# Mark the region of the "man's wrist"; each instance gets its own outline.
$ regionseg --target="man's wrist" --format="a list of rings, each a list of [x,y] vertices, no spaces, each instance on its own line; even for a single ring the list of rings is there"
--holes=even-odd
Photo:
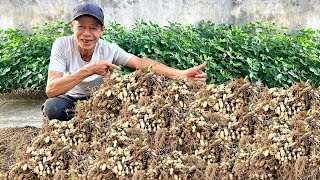
[[[80,75],[87,77],[93,74],[91,71],[91,67],[90,66],[92,65],[88,65],[86,66],[82,67],[84,68],[79,69],[79,71],[78,71]]]
[[[174,76],[173,78],[176,79],[184,78],[185,77],[184,74],[184,70],[177,70],[177,71]]]

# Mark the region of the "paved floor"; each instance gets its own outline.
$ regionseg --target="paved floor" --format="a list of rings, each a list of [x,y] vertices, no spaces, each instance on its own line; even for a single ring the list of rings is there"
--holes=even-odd
[[[43,118],[41,109],[41,106],[45,100],[41,99],[6,99],[0,99],[0,128],[9,127],[20,127],[27,126],[42,127]]]

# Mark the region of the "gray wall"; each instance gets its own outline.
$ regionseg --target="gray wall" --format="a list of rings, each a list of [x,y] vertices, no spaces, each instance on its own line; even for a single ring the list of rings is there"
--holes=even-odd
[[[135,19],[139,19],[150,20],[158,24],[167,25],[168,21],[177,22],[184,24],[194,24],[202,20],[210,20],[215,23],[219,24],[228,22],[238,24],[246,22],[267,21],[275,22],[279,25],[288,27],[292,30],[302,27],[310,27],[316,29],[320,29],[320,0],[151,0],[93,0],[90,2],[95,2],[101,5],[107,19],[115,21],[129,28],[133,25]],[[5,29],[10,27],[21,28],[27,30],[34,26],[39,26],[48,21],[63,21],[68,22],[71,16],[72,8],[82,0],[0,0],[0,29]]]

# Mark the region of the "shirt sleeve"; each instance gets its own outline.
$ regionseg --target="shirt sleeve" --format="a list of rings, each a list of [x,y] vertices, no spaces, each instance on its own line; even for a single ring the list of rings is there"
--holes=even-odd
[[[64,73],[66,69],[66,58],[65,53],[66,47],[64,47],[63,39],[61,38],[59,38],[55,40],[52,47],[51,52],[49,67],[49,71],[50,70],[56,71]]]
[[[113,63],[117,65],[126,65],[130,58],[134,57],[134,55],[130,53],[127,52],[117,45],[116,44],[112,44],[114,45],[113,48],[114,56]]]

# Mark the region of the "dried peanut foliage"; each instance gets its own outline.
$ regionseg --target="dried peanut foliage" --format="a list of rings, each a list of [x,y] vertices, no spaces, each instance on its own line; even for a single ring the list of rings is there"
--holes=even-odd
[[[304,83],[297,84],[288,90],[274,88],[270,89],[258,84],[253,84],[244,80],[235,80],[227,85],[201,85],[182,80],[178,81],[165,78],[149,72],[138,71],[128,75],[121,76],[114,74],[106,76],[104,83],[93,94],[92,98],[79,104],[76,116],[69,122],[49,121],[44,125],[38,137],[32,140],[32,144],[25,153],[23,158],[15,164],[7,175],[9,179],[112,179],[320,179],[320,165],[320,120],[320,94],[319,90]]]

